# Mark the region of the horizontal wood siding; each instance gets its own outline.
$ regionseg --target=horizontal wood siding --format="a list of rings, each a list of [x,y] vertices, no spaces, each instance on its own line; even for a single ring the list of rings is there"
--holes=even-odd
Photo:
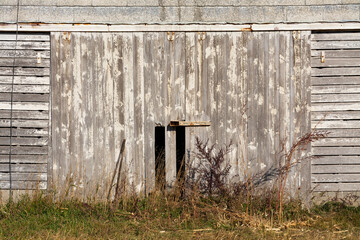
[[[155,126],[166,126],[166,178],[169,185],[174,183],[176,176],[176,128],[168,126],[170,120],[193,121],[211,121],[211,126],[186,128],[186,161],[194,161],[195,137],[216,145],[217,150],[232,141],[232,151],[227,157],[231,164],[230,182],[246,178],[245,171],[253,174],[262,173],[283,163],[283,144],[287,151],[301,135],[310,131],[309,93],[310,71],[310,31],[299,32],[281,32],[263,33],[241,32],[216,32],[206,33],[184,32],[168,33],[162,32],[114,33],[52,33],[52,99],[52,133],[54,168],[54,182],[56,186],[71,186],[70,193],[84,198],[90,194],[102,198],[109,188],[111,179],[119,154],[122,140],[126,138],[126,146],[123,169],[127,188],[147,193],[155,188]],[[287,186],[295,191],[310,182],[309,165],[305,161],[292,174]],[[64,194],[66,188],[58,190]]]
[[[0,34],[0,189],[7,189],[46,189],[48,180],[49,140],[50,96],[50,38],[49,34],[18,34],[16,43],[16,34],[12,33]],[[10,143],[11,141],[11,175],[9,165]],[[10,140],[10,126],[12,126],[12,137]],[[15,75],[13,78],[13,65],[15,68]]]
[[[316,33],[312,34],[312,54],[311,62],[312,70],[312,94],[311,98],[312,104],[312,127],[329,132],[329,137],[313,143],[312,153],[319,158],[312,160],[312,186],[315,191],[359,191],[360,185],[360,97],[360,32],[340,32],[338,33]],[[322,63],[321,56],[326,57]]]

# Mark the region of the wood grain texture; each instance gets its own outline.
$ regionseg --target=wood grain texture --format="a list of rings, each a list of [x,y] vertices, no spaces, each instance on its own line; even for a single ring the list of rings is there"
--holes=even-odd
[[[360,40],[360,33],[358,32],[342,32],[332,33],[328,33],[324,32],[326,33],[313,33],[311,36],[311,40],[313,41],[317,41],[321,40],[328,41],[341,40],[339,41],[356,40]]]
[[[58,33],[51,34],[52,68],[52,127],[53,181],[59,186],[65,186],[71,179],[73,186],[70,193],[84,198],[96,190],[94,186],[98,186],[97,197],[107,188],[106,183],[113,172],[118,157],[121,140],[126,139],[125,162],[123,174],[126,187],[146,194],[155,189],[155,126],[166,126],[166,178],[169,187],[174,183],[176,175],[176,132],[169,125],[170,120],[201,121],[211,121],[211,126],[186,128],[186,161],[194,161],[195,137],[215,145],[219,149],[232,141],[233,149],[227,157],[231,164],[231,180],[244,178],[244,170],[250,167],[251,174],[255,174],[283,163],[282,143],[288,150],[295,140],[310,129],[310,49],[309,42],[310,32],[298,33],[295,39],[291,32],[255,33],[235,32],[231,33],[221,32],[202,33],[192,32],[178,32],[174,33],[158,32],[120,33]],[[302,183],[294,171],[287,187],[295,189],[311,179],[305,173],[299,177],[304,179]],[[31,85],[31,83],[23,82],[18,86]]]
[[[313,186],[313,191],[320,192],[352,192],[356,191],[356,192],[360,191],[360,183],[315,183],[311,186]]]
[[[360,174],[313,174],[312,177],[312,182],[315,183],[327,183],[327,182],[331,183],[344,182],[344,183],[349,182],[356,183],[360,182]]]
[[[24,189],[33,189],[37,188],[46,189],[48,180],[49,142],[49,123],[51,114],[50,107],[50,79],[49,75],[50,71],[50,38],[49,34],[26,34],[20,33],[17,38],[18,42],[15,44],[16,35],[12,33],[0,34],[0,73],[0,127],[1,125],[0,134],[0,158],[2,175],[0,181],[1,188]],[[12,127],[12,137],[10,140],[10,122]],[[13,63],[15,67],[14,77],[12,70]],[[11,173],[9,173],[9,164],[11,160]],[[10,150],[10,141],[11,143],[11,156],[9,156]],[[12,182],[5,182],[10,180],[10,174]],[[18,174],[19,171],[24,173]],[[38,186],[35,182],[39,182]]]

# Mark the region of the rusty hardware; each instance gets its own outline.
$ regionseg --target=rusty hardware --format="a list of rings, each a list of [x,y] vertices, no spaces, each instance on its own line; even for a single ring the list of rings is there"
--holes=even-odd
[[[321,63],[325,63],[325,51],[322,51],[321,54]]]
[[[300,31],[293,31],[292,34],[294,39],[298,40],[299,38],[300,40]]]
[[[205,32],[198,32],[199,38],[198,36],[199,40],[199,41],[203,41],[206,37]]]
[[[209,121],[188,121],[172,120],[169,125],[172,127],[193,127],[210,126],[211,124],[211,122]]]
[[[41,64],[42,60],[41,58],[41,54],[39,51],[37,54],[37,64]]]
[[[167,32],[167,39],[170,41],[174,41],[175,37],[175,33],[173,32]]]
[[[64,32],[63,35],[63,39],[64,39],[69,42],[71,41],[71,32]]]

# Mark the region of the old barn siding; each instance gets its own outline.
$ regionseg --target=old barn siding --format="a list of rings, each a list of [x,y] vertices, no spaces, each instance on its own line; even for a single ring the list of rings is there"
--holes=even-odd
[[[311,60],[312,70],[312,124],[321,130],[330,132],[328,138],[314,142],[312,150],[314,155],[320,156],[320,158],[314,160],[312,167],[312,184],[315,192],[357,192],[360,188],[360,159],[359,124],[360,104],[359,86],[360,64],[359,53],[360,43],[360,32],[320,32],[312,34],[312,56]]]
[[[166,179],[170,185],[176,178],[176,133],[174,128],[168,126],[170,120],[211,121],[211,127],[186,127],[186,156],[188,161],[192,159],[195,135],[220,147],[233,141],[233,150],[228,156],[232,166],[231,171],[233,181],[244,178],[245,168],[253,174],[279,166],[279,161],[283,161],[282,147],[289,149],[299,136],[310,131],[309,105],[310,101],[310,31],[297,32],[214,32],[208,33],[186,32],[169,33],[163,32],[113,33],[51,33],[52,57],[52,110],[53,172],[54,186],[64,193],[70,187],[70,193],[81,197],[92,196],[96,193],[101,197],[107,192],[120,150],[121,141],[126,138],[125,163],[122,168],[128,184],[138,192],[148,192],[155,187],[155,175],[154,128],[158,125],[166,126]],[[309,164],[304,162],[292,175],[289,185],[295,194],[299,188],[309,191],[310,173]]]
[[[36,188],[43,189],[47,189],[47,183],[50,179],[48,173],[49,146],[51,146],[49,127],[51,114],[50,107],[50,78],[49,74],[50,70],[50,39],[49,34],[38,34],[40,33],[28,34],[20,33],[17,37],[15,33],[0,33],[0,189],[32,189]]]

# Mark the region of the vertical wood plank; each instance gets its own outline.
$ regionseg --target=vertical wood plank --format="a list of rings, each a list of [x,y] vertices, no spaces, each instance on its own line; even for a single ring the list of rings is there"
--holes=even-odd
[[[113,42],[113,62],[114,66],[112,74],[113,76],[113,84],[114,88],[113,95],[114,101],[113,105],[114,123],[114,149],[113,158],[115,161],[119,161],[121,152],[121,145],[126,136],[125,135],[125,87],[124,60],[123,49],[124,41],[122,35],[118,34],[112,34]]]
[[[278,53],[278,48],[276,48],[276,40],[275,35],[279,34],[272,32],[269,33],[268,46],[269,46],[268,53],[268,80],[269,78],[268,85],[268,119],[269,123],[268,127],[269,135],[268,142],[269,140],[269,148],[268,152],[269,156],[269,167],[276,167],[277,151],[279,143],[278,138],[278,132],[276,126],[277,122],[278,122],[277,118],[278,114],[278,104],[277,99],[278,91],[278,87],[276,75],[277,70],[276,65]]]
[[[123,41],[122,50],[124,65],[123,71],[124,81],[124,120],[125,118],[124,127],[124,133],[126,141],[126,148],[124,162],[124,175],[126,175],[125,179],[124,179],[127,190],[131,189],[134,185],[135,168],[134,159],[134,152],[133,147],[135,146],[134,131],[134,70],[134,59],[133,38],[132,33],[123,33],[122,35]]]
[[[114,84],[113,73],[114,69],[113,54],[114,49],[113,40],[113,35],[110,33],[103,35],[104,41],[104,59],[102,63],[102,67],[104,72],[103,89],[105,95],[104,98],[104,116],[103,114],[105,128],[104,135],[104,152],[103,159],[105,159],[105,163],[99,159],[100,163],[99,165],[103,168],[102,186],[101,193],[105,196],[108,191],[110,187],[111,181],[111,174],[116,164],[117,158],[114,158],[115,147],[114,134]]]
[[[240,128],[239,149],[239,153],[237,157],[240,161],[239,166],[239,171],[240,179],[243,180],[246,178],[248,163],[248,127],[249,112],[248,95],[248,83],[249,79],[248,66],[248,51],[249,33],[243,32],[238,42],[238,65],[241,67],[237,73],[240,77],[240,81],[238,84],[239,86],[237,92],[239,99],[237,106],[237,124]]]
[[[51,55],[53,60],[51,61],[52,76],[51,77],[51,95],[52,103],[51,107],[52,121],[52,133],[51,137],[52,147],[52,161],[49,161],[48,171],[52,168],[51,176],[49,179],[52,185],[49,189],[56,188],[60,185],[59,173],[59,157],[57,157],[61,155],[61,141],[59,141],[61,136],[60,128],[60,124],[58,124],[61,118],[61,103],[60,99],[61,93],[61,83],[60,72],[61,66],[59,60],[54,60],[54,59],[60,59],[60,49],[61,33],[57,32],[51,34]],[[52,181],[50,180],[52,177]]]
[[[144,33],[144,105],[146,106],[144,109],[144,117],[145,121],[144,126],[144,133],[146,133],[144,140],[145,172],[145,194],[148,194],[155,186],[155,166],[154,135],[155,127],[154,116],[153,87],[154,89],[153,82],[156,81],[153,77],[154,60],[154,48],[153,43],[155,38],[154,33]]]
[[[185,119],[192,122],[195,112],[195,96],[196,92],[195,88],[196,80],[196,62],[197,40],[197,33],[186,33],[185,38],[186,38],[185,55],[186,53],[185,60],[186,63],[185,74]],[[192,165],[191,153],[194,141],[193,140],[193,128],[185,128],[186,140],[186,162],[188,167],[191,163]]]
[[[311,132],[311,73],[311,31],[302,31],[300,37],[301,35],[301,93],[302,113],[302,117],[303,121],[301,124],[300,134],[305,134]],[[300,177],[301,175],[300,184],[300,195],[306,205],[309,205],[312,198],[311,193],[311,161],[306,159],[302,159],[300,167]],[[303,155],[300,156],[303,158],[305,158],[311,154],[311,141],[305,150]]]
[[[227,157],[231,166],[230,171],[231,178],[227,179],[233,183],[239,180],[238,172],[239,160],[237,157],[238,146],[240,130],[240,127],[236,125],[237,113],[237,101],[238,97],[236,93],[237,84],[240,80],[240,76],[236,74],[238,73],[237,55],[238,51],[237,46],[237,42],[239,35],[238,33],[228,33],[228,42],[227,51],[228,57],[227,74],[227,79],[224,81],[228,81],[228,88],[226,91],[227,102],[226,106],[228,114],[228,119],[226,119],[227,126],[226,127],[227,140],[226,144],[232,143],[232,150]]]
[[[144,60],[143,33],[133,33],[134,44],[134,83],[134,125],[135,143],[134,147],[135,161],[134,166],[136,173],[136,189],[135,187],[136,192],[142,193],[144,190],[144,158],[145,160],[144,151],[144,114],[143,116],[144,108],[144,72],[143,68],[144,64]]]

